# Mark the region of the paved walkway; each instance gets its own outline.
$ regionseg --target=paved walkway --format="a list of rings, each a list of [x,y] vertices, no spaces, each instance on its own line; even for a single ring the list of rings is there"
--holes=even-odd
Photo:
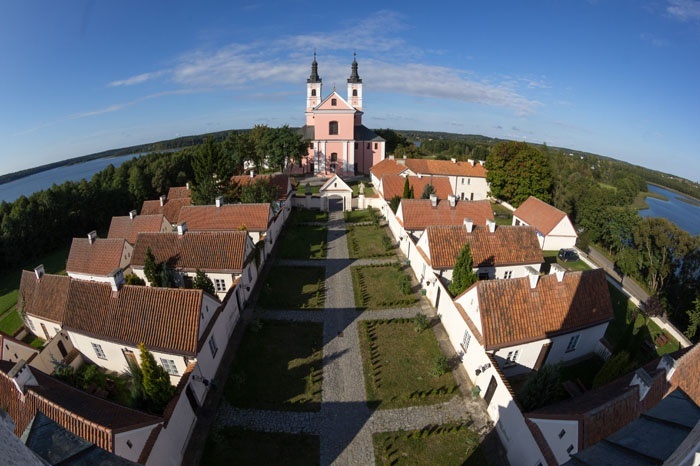
[[[360,312],[355,307],[350,266],[394,262],[397,259],[369,259],[353,260],[348,257],[347,236],[342,212],[330,213],[328,225],[327,256],[326,260],[304,261],[279,260],[279,264],[297,266],[321,266],[325,268],[326,299],[324,311],[266,310],[256,312],[257,318],[323,323],[323,378],[321,411],[312,413],[254,410],[234,408],[223,401],[216,422],[219,426],[238,426],[260,431],[315,434],[320,436],[320,464],[325,465],[363,465],[374,464],[373,433],[390,431],[419,429],[428,425],[472,420],[475,431],[485,433],[489,430],[489,420],[483,408],[477,401],[456,396],[449,401],[434,405],[374,411],[367,405],[357,322],[361,320],[412,317],[421,311],[422,302],[413,307]]]

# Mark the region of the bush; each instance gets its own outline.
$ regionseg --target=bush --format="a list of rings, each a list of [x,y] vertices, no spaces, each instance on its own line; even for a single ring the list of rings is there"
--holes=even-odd
[[[401,292],[406,295],[411,294],[412,290],[410,277],[407,276],[407,275],[403,275],[401,279],[400,286]]]
[[[449,368],[449,359],[444,355],[439,355],[435,360],[434,366],[431,374],[435,377],[439,377],[443,375],[448,372]]]
[[[421,313],[420,313],[415,316],[413,320],[414,324],[414,328],[417,333],[419,333],[425,330],[429,327],[429,321],[425,315]]]
[[[627,373],[633,370],[636,366],[635,362],[630,353],[626,351],[620,351],[620,352],[612,356],[603,366],[593,379],[592,388],[596,388],[606,384]]]
[[[519,398],[525,411],[530,411],[546,405],[560,400],[565,395],[561,383],[560,364],[553,364],[551,365],[546,365],[528,379],[520,394]]]

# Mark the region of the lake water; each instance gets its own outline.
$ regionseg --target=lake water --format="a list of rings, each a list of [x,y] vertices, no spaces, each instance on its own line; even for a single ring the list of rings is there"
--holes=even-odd
[[[679,193],[675,192],[653,185],[648,185],[649,191],[663,195],[669,201],[664,201],[647,196],[646,201],[650,208],[638,211],[642,217],[663,217],[673,222],[682,229],[694,235],[700,235],[700,206],[698,201]]]
[[[5,201],[9,203],[17,199],[22,195],[28,196],[37,191],[48,189],[55,183],[59,185],[67,181],[79,181],[84,178],[88,180],[96,173],[102,170],[111,164],[117,167],[126,161],[138,156],[142,154],[130,154],[124,156],[96,159],[87,162],[64,166],[41,172],[4,184],[0,184],[0,202]]]

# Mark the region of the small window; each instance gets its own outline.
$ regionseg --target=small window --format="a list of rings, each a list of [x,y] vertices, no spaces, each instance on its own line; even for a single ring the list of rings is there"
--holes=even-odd
[[[107,358],[100,344],[94,343],[91,343],[93,349],[96,355],[99,359],[107,360]]]
[[[368,142],[366,148],[369,149],[371,148],[371,144],[372,143]]]
[[[217,352],[218,352],[218,348],[215,341],[213,334],[209,340],[209,345],[212,356],[213,357],[215,357]]]
[[[512,278],[512,274],[513,274],[512,270],[509,270],[504,272],[504,279],[508,279]]]
[[[329,134],[332,135],[337,135],[338,133],[338,122],[336,121],[333,121],[329,122]]]
[[[179,375],[177,368],[174,361],[169,359],[161,358],[161,364],[168,374],[173,375]]]
[[[311,92],[311,96],[315,96],[314,97],[318,94],[316,94],[316,89],[312,89]]]
[[[337,153],[331,153],[331,162],[337,162],[338,157]]]
[[[461,344],[461,346],[465,353],[466,353],[471,339],[471,334],[466,330],[465,330]]]
[[[516,219],[515,221],[515,225],[518,226],[521,224],[520,220]]]
[[[127,440],[126,445],[131,449],[133,446],[133,442],[132,444],[131,440]]]
[[[31,330],[34,331],[36,330],[34,325],[31,319],[27,319],[26,322],[28,323]]]
[[[565,429],[562,429],[558,435],[559,439],[562,439],[566,433]]]
[[[248,282],[251,282],[252,280],[252,273],[250,268],[249,267],[247,272],[248,278]]]
[[[505,366],[510,366],[514,365],[517,361],[519,354],[519,350],[514,350],[516,351],[509,351],[506,359]]]
[[[467,185],[470,185],[470,181],[471,181],[468,177],[467,181]]]
[[[465,184],[465,180],[463,177],[461,180],[461,184],[464,185]]]
[[[574,450],[574,446],[573,445],[569,445],[569,446],[566,451],[567,451],[567,453],[571,455],[572,451]]]
[[[352,91],[352,95],[353,97],[357,97],[358,96],[358,92],[357,89],[353,89]]]
[[[570,339],[567,346],[566,352],[570,352],[575,351],[576,348],[579,340],[580,339],[580,335],[575,335],[570,338]]]
[[[378,149],[378,143],[374,143],[374,148],[375,150]]]
[[[226,287],[225,280],[223,279],[214,279],[214,281],[216,292],[224,292],[226,291]]]
[[[331,106],[337,106],[337,100],[336,98],[332,98],[331,101]]]

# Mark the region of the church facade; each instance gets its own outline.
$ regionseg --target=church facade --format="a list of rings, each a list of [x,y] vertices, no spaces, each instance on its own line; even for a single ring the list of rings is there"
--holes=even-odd
[[[353,60],[351,74],[347,81],[347,98],[343,98],[335,89],[326,97],[322,99],[322,80],[318,74],[318,66],[315,53],[310,76],[307,80],[306,107],[306,123],[303,129],[304,138],[309,140],[308,154],[302,162],[305,172],[323,175],[337,174],[344,177],[359,174],[369,174],[372,166],[385,158],[385,140],[362,124],[363,93],[362,80],[359,76],[357,60]]]

